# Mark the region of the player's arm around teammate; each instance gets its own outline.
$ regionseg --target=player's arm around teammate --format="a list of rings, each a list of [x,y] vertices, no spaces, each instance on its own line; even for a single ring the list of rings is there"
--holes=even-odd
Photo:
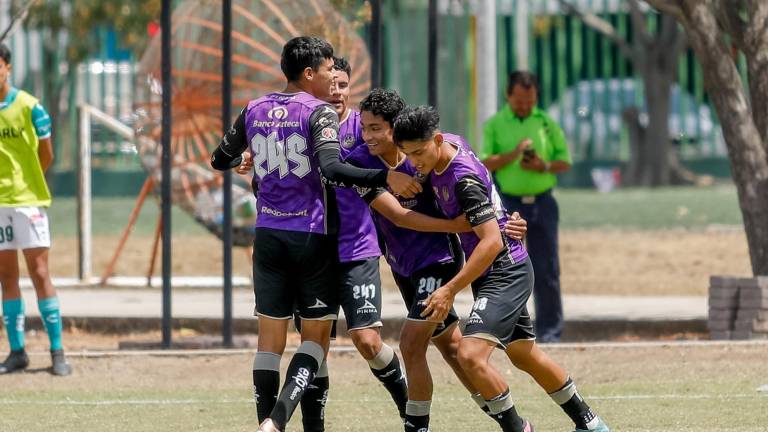
[[[448,216],[466,215],[475,232],[462,236],[462,247],[468,259],[466,266],[456,277],[434,292],[427,302],[424,315],[439,319],[451,305],[456,293],[471,282],[475,302],[458,351],[459,362],[505,432],[531,431],[532,427],[517,414],[509,389],[501,374],[490,364],[489,359],[494,348],[503,347],[515,366],[530,374],[571,419],[578,431],[589,430],[607,432],[609,428],[590,409],[563,368],[536,347],[532,324],[525,305],[533,286],[533,270],[525,250],[519,242],[504,242],[500,229],[506,219],[497,203],[489,173],[470,150],[446,141],[437,129],[439,118],[435,110],[429,107],[405,109],[395,123],[395,139],[422,174],[429,174],[433,187],[440,192],[437,202]]]

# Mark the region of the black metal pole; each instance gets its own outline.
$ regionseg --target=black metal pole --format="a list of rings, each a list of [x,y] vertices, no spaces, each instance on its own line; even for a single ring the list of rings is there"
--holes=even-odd
[[[162,181],[161,185],[162,209],[162,346],[169,349],[171,345],[171,213],[171,148],[172,116],[171,105],[172,96],[171,73],[171,0],[162,0],[161,23],[162,81],[162,129],[161,133],[162,147]]]
[[[233,347],[232,332],[232,207],[232,172],[228,170],[223,173],[223,321],[222,325],[223,347]],[[232,54],[231,38],[232,22],[232,0],[223,0],[222,7],[222,49],[223,53],[222,62],[222,121],[223,133],[226,133],[231,121],[232,89],[232,64],[231,60]]]
[[[428,104],[436,108],[438,105],[438,98],[437,89],[438,85],[437,78],[437,61],[438,39],[438,25],[437,0],[429,0],[428,11]]]
[[[380,0],[371,0],[371,18],[369,39],[371,58],[371,88],[382,87],[382,65],[381,20],[382,5]]]

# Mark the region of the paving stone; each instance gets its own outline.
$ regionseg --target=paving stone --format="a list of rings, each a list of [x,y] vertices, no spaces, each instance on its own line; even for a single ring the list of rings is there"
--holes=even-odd
[[[734,330],[734,322],[731,320],[709,320],[707,323],[707,328],[711,331],[719,331]]]
[[[710,339],[713,340],[730,340],[732,336],[732,331],[728,330],[724,331],[710,331]]]
[[[710,308],[708,315],[709,320],[715,320],[732,321],[736,319],[737,313],[737,309],[726,309]]]
[[[721,287],[713,286],[709,286],[709,299],[730,299],[739,296],[739,291],[741,289],[735,286],[729,287],[719,286]]]
[[[734,297],[732,298],[709,298],[709,308],[722,309],[736,309],[739,305],[739,297]]]

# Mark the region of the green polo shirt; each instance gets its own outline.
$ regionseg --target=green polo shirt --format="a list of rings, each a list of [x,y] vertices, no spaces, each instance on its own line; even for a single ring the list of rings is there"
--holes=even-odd
[[[483,160],[491,156],[512,151],[524,138],[530,138],[533,142],[532,147],[544,162],[559,161],[572,162],[562,129],[541,109],[535,107],[527,118],[521,119],[514,114],[508,104],[503,109],[490,118],[484,125],[483,142],[479,157]],[[502,193],[518,196],[535,195],[542,193],[554,187],[557,183],[557,175],[524,170],[520,166],[521,158],[495,171],[496,177]]]

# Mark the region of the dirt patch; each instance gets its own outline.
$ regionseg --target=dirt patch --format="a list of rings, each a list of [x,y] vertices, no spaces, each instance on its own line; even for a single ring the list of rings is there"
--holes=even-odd
[[[705,231],[667,230],[661,231],[617,231],[583,230],[564,231],[561,235],[561,259],[563,292],[569,294],[625,295],[707,295],[710,275],[752,275],[745,233],[740,229],[712,229]]]
[[[680,230],[640,231],[598,230],[562,230],[560,238],[563,293],[570,294],[615,295],[706,295],[709,276],[718,274],[747,275],[751,274],[746,238],[741,228],[725,228],[694,231]],[[214,275],[221,274],[223,252],[221,242],[212,236],[179,236],[173,239],[173,257],[172,264],[174,275]],[[149,268],[152,243],[151,237],[134,237],[128,242],[116,267],[115,275],[146,275]],[[77,271],[77,240],[70,238],[55,238],[51,254],[51,273],[55,276],[75,276]],[[118,238],[113,236],[99,236],[94,238],[94,270],[99,275],[104,271],[118,243]],[[249,276],[251,272],[248,251],[238,247],[233,254],[233,268],[236,275]],[[382,274],[385,288],[395,289],[389,270]],[[160,258],[158,254],[155,274],[160,275]]]

